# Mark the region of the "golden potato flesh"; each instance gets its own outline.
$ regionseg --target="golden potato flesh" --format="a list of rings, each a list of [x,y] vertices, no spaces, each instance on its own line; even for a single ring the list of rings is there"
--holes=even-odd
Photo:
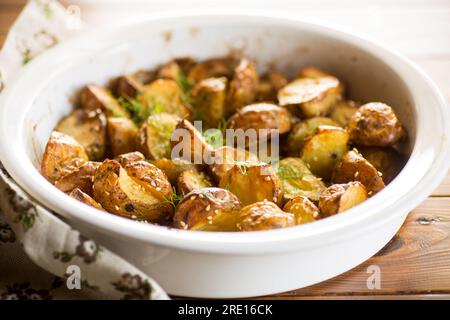
[[[131,152],[119,155],[118,155],[114,160],[118,161],[122,166],[128,165],[126,164],[133,162],[146,160],[143,154],[137,151],[133,151],[135,152]]]
[[[391,182],[398,174],[400,172],[406,161],[405,157],[398,152],[394,148],[374,147],[358,147],[358,149],[361,153],[376,169],[382,173],[383,181],[387,184]]]
[[[190,108],[183,99],[184,93],[176,81],[171,79],[157,79],[144,87],[141,93],[137,96],[137,100],[144,109],[147,110],[149,114],[156,112],[163,112],[175,115],[181,118],[189,118],[192,112]]]
[[[143,125],[139,131],[138,138],[138,142],[139,150],[145,154],[147,158],[154,160],[171,157],[171,137],[177,125],[182,119],[175,115],[167,113],[158,113],[160,114],[151,115]]]
[[[301,69],[298,74],[298,78],[319,78],[324,77],[331,76],[330,74],[318,68],[314,67],[308,67]]]
[[[108,118],[107,123],[107,129],[109,141],[109,145],[111,149],[114,156],[131,152],[136,150],[136,144],[138,133],[138,129],[132,120],[125,118]]]
[[[293,214],[295,218],[295,222],[297,225],[312,222],[320,219],[320,212],[316,205],[307,198],[302,196],[297,196],[288,201],[283,207],[283,211],[288,212]]]
[[[238,225],[239,230],[244,231],[255,231],[268,230],[289,227],[295,225],[294,215],[290,213],[282,211],[277,205],[269,201],[261,201],[246,206],[240,210]]]
[[[225,174],[221,179],[219,185],[222,188],[229,190],[239,198],[243,205],[246,205],[265,200],[271,201],[279,205],[281,205],[283,198],[283,189],[282,184],[271,165],[265,164],[244,164],[236,164],[229,170]]]
[[[218,127],[225,114],[226,93],[227,85],[227,78],[223,77],[218,78],[207,78],[197,83],[192,92],[192,102],[194,110],[194,119],[203,121],[204,127],[210,128],[214,127]]]
[[[186,195],[192,191],[197,190],[204,188],[212,187],[212,184],[209,178],[205,173],[194,170],[188,170],[182,172],[177,179],[177,190],[179,194]]]
[[[330,126],[319,126],[316,130],[314,134],[309,136],[306,140],[301,151],[303,161],[307,164],[309,168],[312,172],[325,180],[329,180],[332,172],[336,164],[348,149],[349,135],[347,131],[341,128]]]
[[[304,117],[308,118],[323,115],[327,115],[331,110],[334,104],[341,99],[343,92],[342,86],[337,78],[330,76],[325,77],[309,78],[300,78],[295,80],[284,87],[278,92],[278,101],[280,106],[287,106],[298,107]]]
[[[128,163],[124,168],[116,160],[105,160],[97,170],[94,178],[93,193],[93,198],[102,205],[105,210],[114,214],[133,219],[159,223],[165,222],[172,216],[173,208],[169,201],[172,196],[172,189],[164,174],[156,167],[146,162],[142,161]]]
[[[347,127],[350,134],[350,138],[353,143],[364,146],[378,146],[382,147],[391,146],[398,142],[404,135],[404,131],[402,125],[391,107],[382,103],[369,103],[360,107],[350,120]]]
[[[202,80],[207,78],[220,77],[225,77],[229,78],[232,77],[236,61],[233,57],[222,57],[220,58],[213,58],[197,64],[191,68],[188,74],[188,78],[191,83],[196,83]]]
[[[131,75],[125,75],[120,77],[119,77],[116,82],[116,86],[115,91],[116,96],[120,97],[124,99],[132,99],[136,97],[143,89],[144,84],[138,80],[135,76]]]
[[[95,110],[75,109],[71,114],[61,120],[56,127],[55,130],[71,136],[83,146],[90,160],[102,160],[105,154],[106,136],[106,119],[104,114]]]
[[[165,173],[169,180],[171,184],[175,185],[180,174],[185,171],[192,170],[197,170],[197,166],[188,161],[181,159],[170,159],[165,158],[156,160],[150,162],[160,169]]]
[[[237,163],[247,163],[249,164],[253,163],[255,164],[259,163],[257,156],[245,150],[231,147],[227,146],[223,146],[218,148],[213,151],[212,155],[212,159],[209,160],[209,168],[212,175],[216,182],[220,182],[221,178],[225,175],[225,173],[233,167]]]
[[[228,190],[217,188],[202,188],[204,189],[195,190],[187,194],[180,202],[177,206],[174,217],[174,227],[181,229],[199,230],[206,231],[238,231],[237,226],[238,213],[241,208],[241,204],[238,198]]]
[[[256,68],[255,64],[251,61],[243,57],[239,62],[234,71],[234,74],[229,86],[227,100],[227,115],[233,114],[237,110],[255,101],[257,93],[259,82],[259,77]]]
[[[62,191],[67,193],[75,189],[79,189],[88,195],[92,195],[92,188],[94,176],[97,169],[101,163],[89,161],[85,163],[81,166],[70,173],[64,176],[60,179],[55,182],[55,186]]]
[[[314,201],[318,201],[322,192],[325,190],[326,186],[322,180],[311,173],[311,172],[303,160],[299,158],[289,157],[280,160],[277,170],[277,174],[283,186],[284,195],[283,197],[285,201],[292,199],[298,196],[304,196]]]
[[[286,150],[289,155],[295,156],[299,156],[305,140],[308,136],[315,132],[316,129],[321,125],[326,125],[339,127],[338,123],[331,119],[326,117],[315,117],[296,123],[290,132],[287,139]]]
[[[118,102],[111,94],[107,89],[94,84],[92,84],[85,87],[81,93],[80,99],[81,107],[88,110],[101,110],[105,113],[107,117],[124,117],[129,118],[130,116],[129,112],[125,108],[121,106]]]
[[[69,196],[83,203],[93,207],[100,210],[104,211],[104,210],[101,205],[97,202],[90,196],[82,191],[82,190],[78,188],[74,188],[69,194]]]
[[[368,194],[364,186],[359,182],[351,182],[344,184],[336,184],[332,185],[325,190],[322,194],[319,201],[319,209],[323,216],[327,217],[344,211],[351,208],[364,201],[368,198]]]
[[[384,184],[381,173],[355,149],[345,153],[334,170],[332,181],[335,183],[344,183],[354,181],[360,181],[365,187],[369,196],[375,194],[384,188]]]
[[[56,131],[53,131],[47,143],[41,162],[41,172],[44,177],[53,184],[60,179],[76,170],[89,160],[84,148],[74,139],[70,136]]]
[[[286,77],[281,73],[275,70],[270,70],[262,76],[260,80],[258,85],[257,96],[257,100],[266,102],[271,101],[277,101],[277,94],[280,89],[287,85],[288,81]]]
[[[345,101],[340,101],[335,105],[331,114],[330,115],[331,119],[332,119],[339,124],[339,126],[345,127],[348,123],[349,121],[356,112],[358,110],[359,106],[356,102],[349,100],[343,100]]]

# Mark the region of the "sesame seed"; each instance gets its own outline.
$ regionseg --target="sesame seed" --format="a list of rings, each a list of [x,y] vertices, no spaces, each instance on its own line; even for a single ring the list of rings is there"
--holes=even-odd
[[[359,175],[359,171],[358,171],[356,172],[355,172],[354,176],[356,179]]]
[[[121,208],[117,205],[116,205],[113,207],[117,210],[119,210]]]
[[[219,212],[218,208],[217,210],[216,208],[214,211],[215,214],[218,214]]]
[[[193,200],[195,200],[196,196],[194,195],[193,194],[190,198],[191,202]]]
[[[273,201],[276,202],[277,202],[277,197],[273,197]]]
[[[209,203],[207,207],[206,206],[206,211],[210,211],[211,207]]]
[[[268,182],[271,180],[270,176],[267,176],[263,179]]]

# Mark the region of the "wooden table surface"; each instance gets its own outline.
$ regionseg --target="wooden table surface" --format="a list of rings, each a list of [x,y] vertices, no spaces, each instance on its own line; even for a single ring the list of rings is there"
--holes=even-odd
[[[309,287],[268,297],[280,299],[371,298],[437,298],[450,299],[450,173],[440,186],[418,207],[410,213],[408,218],[398,234],[376,255],[361,265],[342,275],[322,283]],[[420,65],[436,82],[446,97],[450,100],[450,0],[433,0],[429,1],[411,0],[390,1],[386,0],[377,1],[321,0],[308,3],[301,1],[292,2],[283,0],[273,1],[259,0],[259,4],[267,9],[282,11],[298,10],[302,14],[339,23],[365,32],[396,48]],[[81,7],[82,18],[92,24],[101,24],[116,23],[120,20],[135,19],[156,11],[168,11],[172,8],[183,9],[194,7],[203,1],[195,0],[187,2],[177,1],[135,1],[119,2],[119,0],[91,2],[84,0],[62,1],[66,4],[75,4]],[[3,43],[9,28],[23,7],[24,0],[0,0],[0,45]],[[381,289],[368,289],[366,282],[369,275],[366,268],[371,265],[377,265],[381,271]],[[254,3],[244,2],[239,5],[244,9],[251,9]],[[208,6],[221,6],[219,1],[210,1]],[[226,1],[227,5],[235,5],[243,1]]]

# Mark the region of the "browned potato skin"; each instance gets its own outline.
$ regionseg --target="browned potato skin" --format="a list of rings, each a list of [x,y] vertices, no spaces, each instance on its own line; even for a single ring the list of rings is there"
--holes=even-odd
[[[269,200],[280,206],[283,200],[283,189],[282,184],[271,165],[265,164],[254,164],[246,165],[236,164],[229,170],[225,174],[221,179],[219,185],[220,187],[231,191],[240,199],[243,205],[246,205],[265,200]]]
[[[173,208],[168,201],[172,195],[172,188],[162,172],[151,164],[141,161],[128,163],[123,169],[120,163],[114,160],[105,160],[97,170],[94,178],[93,193],[94,199],[101,204],[104,209],[109,212],[118,215],[129,218],[159,223],[164,222],[172,216]],[[131,198],[124,190],[124,183],[128,183],[132,182],[135,190],[139,188],[140,198]],[[145,194],[145,198],[141,195]]]
[[[92,84],[87,86],[82,90],[80,98],[80,104],[83,109],[92,110],[101,110],[105,113],[107,117],[125,117],[129,118],[130,116],[127,110],[125,110],[111,94],[108,90],[95,84]]]
[[[125,75],[118,78],[115,85],[115,93],[117,97],[120,97],[126,99],[135,98],[143,89],[144,84],[138,80],[135,76],[131,75]]]
[[[144,155],[140,152],[136,151],[132,152],[131,152],[123,154],[117,156],[114,160],[118,161],[123,167],[127,165],[129,163],[139,161],[144,161],[145,159]]]
[[[256,231],[269,230],[288,227],[295,225],[294,216],[293,214],[282,211],[279,207],[272,202],[268,201],[261,201],[246,206],[241,209],[239,217],[238,228],[242,231]]]
[[[267,129],[267,136],[270,136],[271,131],[277,130],[281,134],[288,132],[291,128],[292,117],[288,110],[280,107],[274,104],[264,103],[259,103],[246,106],[238,111],[228,120],[227,129],[240,129],[244,130],[253,129],[258,130],[263,129]]]
[[[207,78],[218,77],[225,77],[229,78],[232,77],[234,68],[236,61],[233,57],[222,57],[218,58],[209,59],[203,62],[197,64],[191,68],[188,74],[188,78],[190,82],[194,84],[202,80]]]
[[[234,75],[229,87],[227,99],[227,114],[233,114],[237,110],[251,103],[256,100],[257,93],[259,82],[259,77],[256,68],[255,64],[251,61],[245,58],[242,58],[236,67],[234,71]]]
[[[182,172],[190,170],[198,170],[197,166],[188,161],[181,159],[168,159],[165,158],[156,160],[150,162],[160,169],[165,173],[169,180],[171,184],[176,185],[178,178]]]
[[[227,84],[227,78],[223,77],[218,78],[210,78],[204,79],[198,82],[192,91],[192,96],[194,111],[194,118],[203,121],[204,126],[210,128],[218,126],[225,113],[226,94]]]
[[[275,70],[270,70],[262,76],[260,80],[258,85],[257,96],[257,100],[266,102],[269,101],[277,101],[277,92],[283,87],[287,85],[288,79],[281,73]]]
[[[92,196],[92,188],[94,176],[97,169],[101,163],[97,162],[89,161],[84,164],[80,167],[76,169],[72,172],[64,176],[59,180],[55,182],[55,186],[59,189],[64,192],[70,192],[75,189],[78,189],[87,194]]]
[[[368,196],[365,187],[359,182],[354,181],[346,184],[336,184],[332,185],[325,190],[322,194],[319,201],[319,208],[323,216],[327,217],[344,211],[366,200]]]
[[[396,177],[403,167],[406,161],[405,157],[398,152],[394,148],[372,147],[361,147],[363,146],[357,148],[361,153],[376,169],[382,173],[382,177],[385,183],[388,184]]]
[[[71,136],[55,131],[53,131],[46,146],[41,163],[41,172],[44,177],[53,184],[62,178],[80,167],[89,160],[84,148],[75,140]]]
[[[216,216],[225,214],[226,215],[236,215],[242,206],[237,197],[228,190],[217,188],[205,188],[203,189],[195,190],[187,194],[180,202],[177,206],[174,217],[174,227],[180,229],[199,229],[201,226],[213,221]],[[220,230],[223,231],[237,231],[237,226],[235,224],[226,227],[229,230]]]
[[[296,225],[312,222],[318,220],[320,217],[320,212],[316,205],[311,201],[307,198],[303,196],[297,196],[286,203],[283,208],[283,211],[288,212],[294,214]]]
[[[95,201],[92,197],[84,192],[80,189],[78,188],[74,188],[69,194],[69,196],[83,203],[93,207],[102,211],[105,211],[99,203]]]
[[[209,160],[209,170],[212,176],[217,183],[219,183],[221,179],[229,169],[230,170],[237,162],[240,163],[244,162],[247,163],[259,163],[257,156],[245,150],[231,147],[227,146],[222,146],[213,151],[212,155],[212,159]]]
[[[95,110],[75,109],[71,114],[61,120],[56,127],[55,130],[71,136],[83,146],[90,160],[100,160],[104,157],[106,148],[106,118],[104,114]]]
[[[384,188],[385,185],[382,178],[382,174],[369,162],[355,149],[345,154],[334,170],[332,180],[335,183],[344,183],[352,181],[358,181],[363,184],[368,192],[368,195],[372,196]]]
[[[136,143],[137,141],[137,136],[139,131],[133,121],[127,118],[108,118],[107,123],[107,129],[110,147],[114,156],[131,152],[137,149]]]
[[[320,69],[315,67],[310,66],[304,68],[299,71],[298,76],[300,78],[317,78],[330,76],[332,75]]]
[[[347,127],[350,134],[351,141],[358,145],[367,146],[378,146],[382,147],[391,146],[398,142],[405,135],[402,125],[391,107],[382,103],[375,102],[366,104],[360,107],[350,120]]]
[[[188,170],[182,172],[177,179],[177,190],[179,194],[186,195],[192,191],[197,190],[204,188],[208,188],[213,186],[208,176],[202,172],[195,170]]]

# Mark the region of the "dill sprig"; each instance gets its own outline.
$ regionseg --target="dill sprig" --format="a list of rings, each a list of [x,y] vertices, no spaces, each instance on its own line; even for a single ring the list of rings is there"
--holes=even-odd
[[[120,97],[118,100],[119,104],[131,114],[131,119],[136,125],[140,126],[149,116],[161,113],[164,109],[164,107],[161,103],[157,102],[152,103],[152,107],[147,107],[143,106],[139,100],[132,98],[128,97],[124,98]]]

